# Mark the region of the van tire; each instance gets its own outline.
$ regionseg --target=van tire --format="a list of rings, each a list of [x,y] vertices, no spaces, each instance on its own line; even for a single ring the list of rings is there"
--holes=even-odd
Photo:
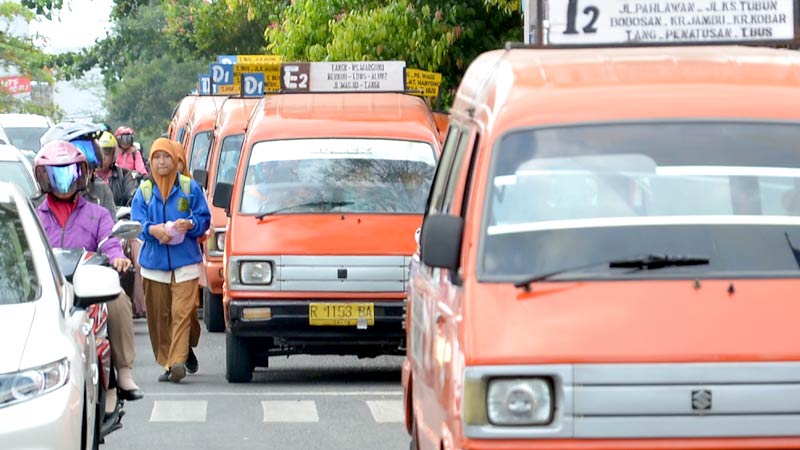
[[[225,330],[225,326],[223,306],[222,295],[220,294],[214,294],[207,288],[202,288],[203,298],[203,322],[204,320],[208,332],[221,332]]]
[[[233,335],[230,331],[226,331],[226,379],[231,383],[246,383],[251,381],[253,368],[251,361],[249,349],[247,341],[240,337]]]

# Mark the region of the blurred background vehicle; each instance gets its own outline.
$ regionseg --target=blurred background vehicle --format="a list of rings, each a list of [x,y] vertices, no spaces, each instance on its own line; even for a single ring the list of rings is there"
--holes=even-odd
[[[15,146],[23,152],[31,163],[40,147],[40,138],[53,124],[52,120],[45,116],[34,114],[26,114],[6,113],[0,115],[0,125],[5,131],[9,139],[7,143]]]
[[[28,198],[38,196],[38,191],[33,174],[32,167],[26,156],[18,149],[12,145],[6,145],[0,144],[0,181],[15,183]]]

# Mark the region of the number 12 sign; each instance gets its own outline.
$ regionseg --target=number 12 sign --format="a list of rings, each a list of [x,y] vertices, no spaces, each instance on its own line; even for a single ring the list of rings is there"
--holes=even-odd
[[[795,39],[795,0],[552,0],[548,2],[549,27],[546,44],[555,45],[590,45],[644,43],[660,44],[698,42],[787,42]]]

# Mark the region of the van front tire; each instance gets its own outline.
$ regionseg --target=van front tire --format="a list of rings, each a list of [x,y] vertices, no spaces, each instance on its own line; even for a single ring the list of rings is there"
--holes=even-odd
[[[224,314],[223,309],[222,295],[218,294],[213,294],[208,288],[203,288],[203,322],[204,320],[208,332],[221,332],[225,330]]]
[[[226,331],[226,379],[231,383],[246,383],[252,381],[252,371],[251,358],[247,341],[244,339],[234,335],[230,331]]]

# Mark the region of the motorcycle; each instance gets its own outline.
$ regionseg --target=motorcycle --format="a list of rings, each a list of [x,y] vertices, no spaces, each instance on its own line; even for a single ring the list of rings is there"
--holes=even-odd
[[[116,380],[116,374],[111,359],[111,346],[108,336],[107,328],[108,320],[108,309],[105,303],[90,305],[87,312],[93,323],[93,329],[96,341],[98,368],[98,411],[106,411],[106,400],[112,391],[117,389]],[[129,239],[137,237],[141,231],[141,224],[134,221],[118,221],[114,226],[110,235],[102,240],[99,244],[96,252],[90,252],[80,248],[53,248],[58,265],[68,281],[72,283],[72,277],[77,267],[81,265],[88,264],[111,266],[109,259],[102,251],[104,245],[111,238]],[[104,442],[105,436],[122,427],[121,421],[124,414],[124,402],[117,393],[112,392],[116,399],[113,411],[97,418],[100,422],[99,431],[100,444]]]

